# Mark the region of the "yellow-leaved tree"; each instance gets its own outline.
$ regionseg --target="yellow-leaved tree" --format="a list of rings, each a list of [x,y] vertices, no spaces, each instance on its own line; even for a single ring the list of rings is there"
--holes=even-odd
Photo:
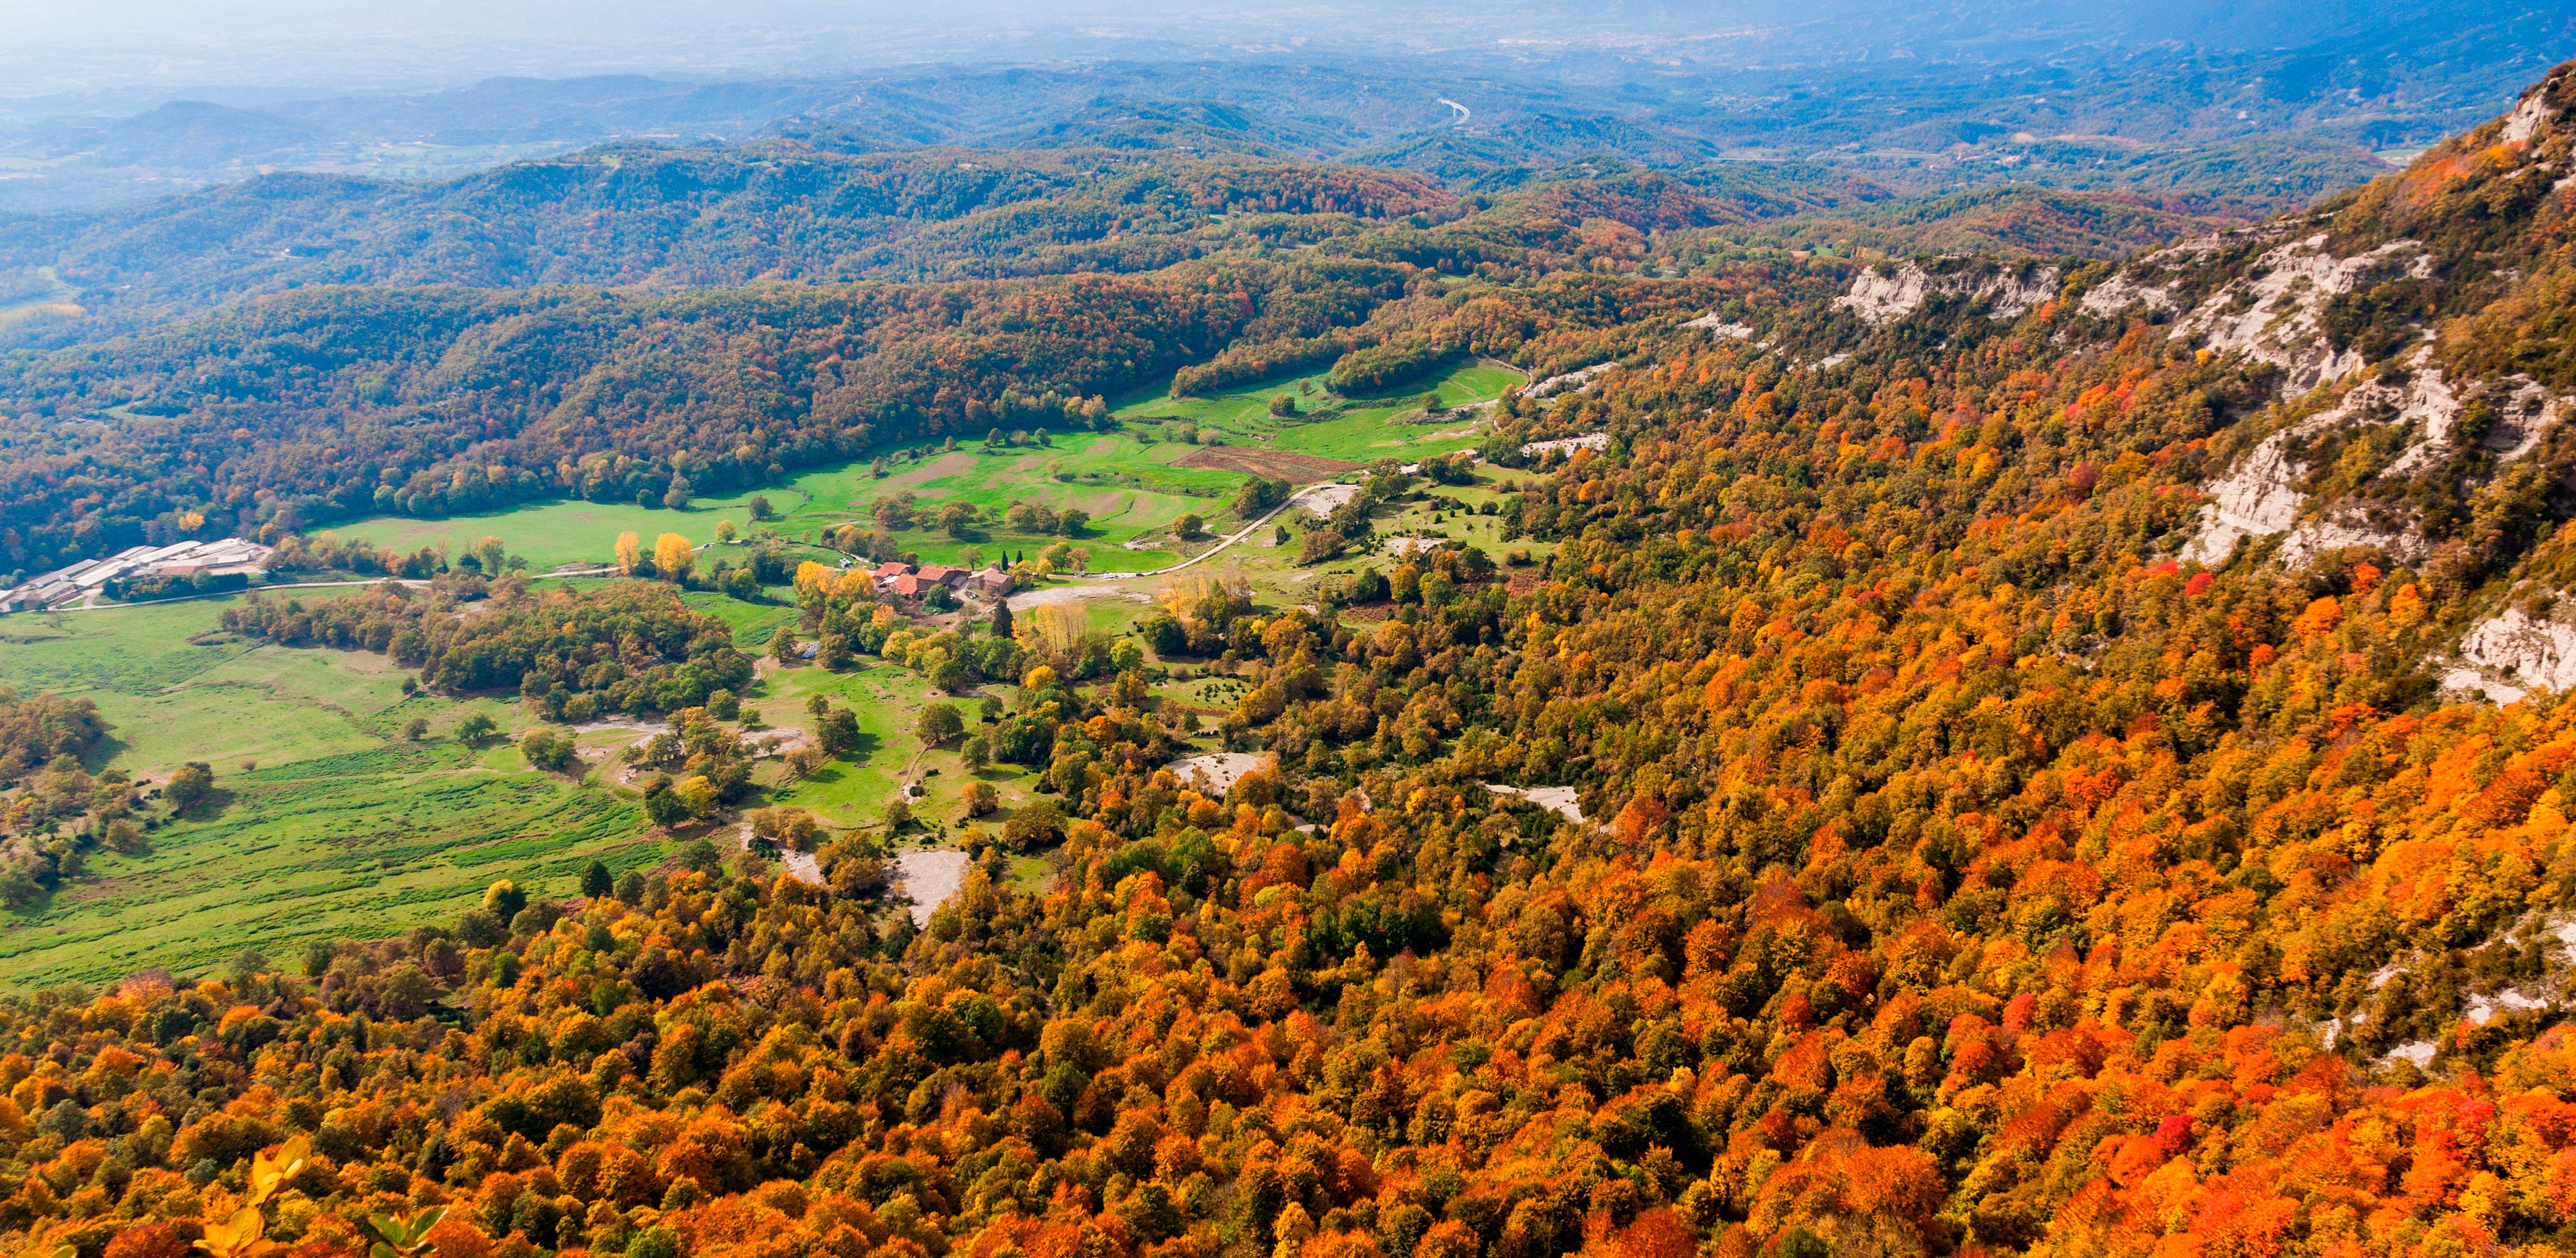
[[[666,580],[678,582],[686,577],[694,563],[694,552],[688,539],[676,533],[664,533],[657,538],[654,548],[653,559],[657,575]]]
[[[1048,604],[1029,609],[1014,622],[1014,636],[1023,649],[1042,662],[1060,663],[1080,641],[1088,627],[1088,616],[1079,604]]]
[[[811,561],[804,561],[799,564],[793,580],[800,602],[822,598],[835,578],[835,570],[827,565]]]
[[[615,543],[615,560],[621,571],[628,575],[633,575],[640,561],[640,538],[636,532],[628,531],[620,534]]]

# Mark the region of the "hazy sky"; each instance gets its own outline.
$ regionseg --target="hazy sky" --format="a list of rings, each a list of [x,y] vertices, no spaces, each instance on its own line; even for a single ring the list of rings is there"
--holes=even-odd
[[[648,0],[377,0],[365,4],[335,0],[0,0],[23,15],[11,27],[6,58],[18,92],[154,83],[255,84],[400,87],[442,84],[496,73],[572,73],[624,67],[759,73],[769,57],[792,62],[804,59],[794,37],[828,33],[839,56],[874,47],[899,60],[908,48],[973,41],[1011,23],[1003,7],[967,0],[932,6],[795,0],[733,0],[720,4]]]
[[[929,62],[1256,54],[1298,49],[1369,55],[1465,50],[1524,56],[1590,48],[1629,49],[1650,41],[1690,56],[1717,45],[1755,43],[1833,22],[1897,29],[1922,20],[1990,19],[1995,5],[1887,5],[1868,0],[1728,0],[1677,4],[1659,0],[1237,0],[940,0],[936,3],[863,0],[246,0],[0,0],[0,30],[0,95],[207,85],[360,88],[442,87],[502,74],[554,76],[617,71],[733,77],[805,75]],[[2068,0],[2016,0],[2052,22],[2070,10]]]
[[[399,0],[0,0],[0,93],[11,96],[205,86],[276,86],[292,90],[447,86],[502,74],[551,76],[620,71],[729,77],[820,74],[919,62],[1239,54],[1302,48],[1312,52],[1385,53],[1470,50],[1517,56],[1591,50],[1716,59],[1996,51],[2079,41],[2179,40],[2235,48],[2277,46],[2367,27],[2379,18],[2446,8],[2486,21],[2522,10],[2564,8],[2547,0],[2172,0],[2107,4],[2083,0],[1707,0],[1282,0],[1050,0],[1039,5],[1011,0]]]

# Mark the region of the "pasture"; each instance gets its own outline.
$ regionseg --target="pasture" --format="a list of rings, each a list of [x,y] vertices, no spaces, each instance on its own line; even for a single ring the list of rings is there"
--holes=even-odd
[[[956,697],[934,692],[924,678],[900,666],[871,659],[864,668],[836,674],[808,664],[774,671],[763,665],[767,684],[756,706],[766,722],[781,728],[810,726],[805,704],[816,694],[853,711],[860,728],[859,749],[803,781],[779,784],[772,792],[772,802],[810,809],[827,825],[842,830],[881,827],[885,803],[895,799],[904,782],[918,783],[923,793],[908,802],[924,828],[911,836],[916,840],[968,823],[961,795],[970,776],[954,744],[927,748],[914,733],[922,709],[933,703],[947,703],[960,710],[970,735],[980,729],[977,696]],[[995,785],[1006,810],[1024,798],[1037,779],[1014,765],[992,765],[976,776]],[[1009,700],[1014,688],[992,684],[984,689]]]
[[[636,531],[647,550],[659,533],[678,532],[701,544],[714,539],[718,522],[728,520],[746,534],[752,525],[746,494],[696,500],[687,510],[649,509],[634,504],[561,500],[484,513],[428,520],[396,515],[373,517],[317,530],[345,538],[362,538],[377,546],[407,553],[426,547],[444,548],[451,557],[466,553],[484,536],[498,536],[511,554],[525,557],[534,572],[542,573],[565,564],[603,564],[613,560],[615,540],[622,532]],[[782,512],[791,506],[789,491],[762,490]]]
[[[451,734],[474,711],[493,717],[506,735],[528,725],[518,706],[500,697],[457,700],[401,693],[402,672],[381,654],[261,645],[220,631],[221,599],[0,619],[0,686],[91,698],[114,731],[90,768],[120,769],[157,783],[190,760],[212,766],[220,794],[217,807],[152,830],[147,851],[128,856],[93,848],[87,872],[27,910],[0,914],[0,985],[107,980],[147,966],[200,971],[252,946],[282,958],[308,939],[385,937],[426,921],[450,921],[502,876],[532,882],[542,894],[571,894],[580,869],[595,857],[618,869],[660,861],[631,796],[530,769],[505,741],[463,746]],[[431,724],[426,740],[404,740],[401,727],[417,715]]]
[[[1208,544],[1175,538],[1171,525],[1185,514],[1197,514],[1219,536],[1241,522],[1225,509],[1249,473],[1260,472],[1307,484],[1384,458],[1405,462],[1473,447],[1491,428],[1485,404],[1521,378],[1501,367],[1469,362],[1401,393],[1339,400],[1324,392],[1320,374],[1261,383],[1200,398],[1147,397],[1117,407],[1118,433],[1049,433],[1046,444],[915,443],[887,448],[881,475],[873,460],[810,470],[762,491],[780,518],[760,525],[750,519],[751,492],[701,498],[680,510],[572,500],[435,520],[386,515],[338,525],[327,531],[407,553],[428,545],[459,554],[492,535],[541,574],[560,565],[608,563],[619,533],[634,531],[647,546],[662,532],[709,543],[725,520],[746,537],[765,527],[800,542],[847,523],[875,529],[874,507],[903,492],[931,511],[955,501],[977,508],[978,521],[953,535],[927,519],[893,531],[897,544],[931,563],[961,564],[1038,551],[1062,540],[1088,551],[1093,572],[1150,571],[1179,562]],[[1012,528],[1003,517],[1013,502],[1088,513],[1090,523],[1079,538]],[[1269,399],[1283,393],[1297,398],[1307,414],[1284,418],[1268,415]],[[1432,391],[1452,410],[1428,417],[1417,402]],[[1196,426],[1199,441],[1183,440],[1183,424]]]
[[[1213,428],[1225,442],[1362,464],[1391,458],[1403,463],[1474,446],[1491,429],[1482,404],[1496,400],[1523,377],[1503,367],[1471,362],[1437,377],[1385,395],[1337,398],[1325,391],[1322,373],[1270,381],[1204,397],[1176,398],[1166,395],[1129,401],[1114,412],[1124,422],[1158,431],[1195,423],[1203,433]],[[1286,395],[1301,409],[1297,416],[1272,416],[1268,410],[1271,398]],[[1419,402],[1425,393],[1436,393],[1446,409],[1441,415],[1426,414]]]

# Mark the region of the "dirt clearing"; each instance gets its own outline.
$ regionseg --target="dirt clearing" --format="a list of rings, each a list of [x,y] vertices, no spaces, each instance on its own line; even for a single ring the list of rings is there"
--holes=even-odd
[[[1326,479],[1360,469],[1363,465],[1306,454],[1238,446],[1200,448],[1174,461],[1172,467],[1223,470],[1284,480],[1300,484]]]

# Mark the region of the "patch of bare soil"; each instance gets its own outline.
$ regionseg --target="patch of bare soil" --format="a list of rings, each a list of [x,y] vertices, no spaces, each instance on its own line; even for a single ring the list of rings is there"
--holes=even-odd
[[[1174,461],[1174,467],[1231,471],[1302,483],[1322,480],[1360,469],[1363,465],[1306,454],[1239,446],[1202,447]]]

